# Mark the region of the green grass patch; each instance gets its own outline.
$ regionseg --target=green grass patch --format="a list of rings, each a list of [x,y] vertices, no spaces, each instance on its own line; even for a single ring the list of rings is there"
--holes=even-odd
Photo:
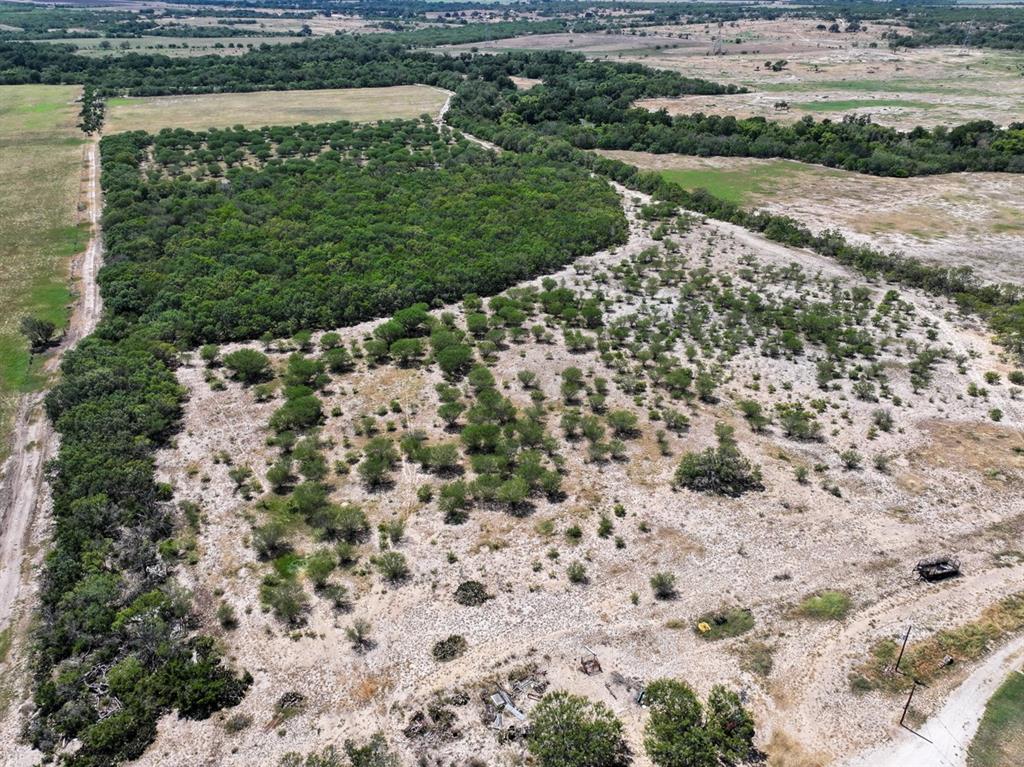
[[[13,642],[13,630],[10,626],[0,632],[0,663],[5,662]]]
[[[964,95],[978,95],[984,93],[982,90],[955,85],[948,85],[938,80],[921,82],[916,80],[810,80],[797,83],[752,83],[753,87],[764,92],[810,91],[819,92],[832,90],[837,91],[896,93],[931,93],[947,95],[953,94]]]
[[[899,665],[904,674],[890,674],[898,656],[900,643],[892,639],[883,639],[873,645],[869,652],[869,657],[851,673],[849,680],[852,690],[863,691],[879,689],[891,692],[901,692],[909,688],[915,678],[927,684],[960,663],[976,661],[984,657],[1009,636],[1024,628],[1024,591],[1005,598],[985,609],[977,620],[949,629],[942,629],[927,639],[909,644]]]
[[[843,111],[884,107],[899,107],[923,109],[934,109],[937,105],[932,103],[918,100],[894,99],[850,99],[846,100],[826,100],[796,103],[791,106],[802,111],[811,112],[820,112]]]
[[[735,609],[721,610],[707,613],[698,617],[695,623],[695,633],[705,640],[712,641],[739,636],[754,628],[755,620],[750,610],[743,608],[733,608]]]
[[[978,730],[968,750],[968,767],[1000,767],[1013,764],[1024,752],[1024,674],[1014,671],[1000,687],[989,701]]]
[[[695,168],[691,169],[668,169],[661,171],[664,178],[679,185],[688,190],[703,188],[713,195],[737,204],[744,204],[750,202],[750,198],[774,193],[779,187],[780,182],[802,173],[817,173],[818,169],[799,162],[787,160],[775,160],[766,162],[760,162],[736,169]]]
[[[78,108],[74,101],[81,89],[77,86],[0,86],[0,207],[4,212],[3,235],[0,239],[0,380],[0,460],[6,448],[8,424],[19,394],[42,385],[39,360],[30,361],[27,345],[17,329],[21,317],[29,313],[53,321],[59,328],[66,325],[69,298],[67,264],[70,257],[86,248],[89,227],[77,225],[83,136],[77,128]]]
[[[273,560],[273,566],[274,570],[280,577],[289,579],[294,577],[303,565],[304,559],[302,556],[296,553],[288,553],[280,556]]]
[[[797,610],[798,614],[804,617],[816,619],[825,619],[838,620],[844,618],[850,610],[851,602],[849,596],[842,592],[836,591],[823,591],[803,599]]]

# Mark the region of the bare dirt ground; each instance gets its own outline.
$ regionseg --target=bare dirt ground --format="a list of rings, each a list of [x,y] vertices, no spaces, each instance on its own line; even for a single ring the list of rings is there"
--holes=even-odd
[[[16,743],[20,722],[10,703],[27,699],[25,672],[27,648],[25,642],[29,621],[29,605],[36,586],[34,575],[40,565],[42,546],[46,536],[44,520],[49,502],[44,480],[44,464],[57,453],[57,436],[42,410],[43,393],[33,393],[21,398],[15,422],[13,447],[0,495],[2,527],[0,541],[0,631],[10,631],[12,645],[6,658],[0,659],[3,681],[0,685],[0,753],[5,754],[5,764],[33,763],[35,759],[31,750]],[[65,336],[60,346],[45,363],[48,373],[56,370],[64,353],[92,331],[98,322],[102,305],[96,278],[102,259],[102,236],[99,223],[102,206],[100,191],[98,141],[87,144],[85,198],[92,231],[86,251],[73,262],[72,277],[77,281],[77,296]]]
[[[401,463],[390,491],[369,493],[353,476],[334,479],[333,500],[360,503],[372,523],[403,518],[406,533],[398,548],[409,560],[414,576],[402,586],[386,586],[362,563],[342,576],[356,603],[351,613],[339,613],[316,597],[305,627],[292,631],[259,607],[258,584],[271,566],[258,560],[249,540],[260,513],[237,494],[230,467],[248,465],[266,488],[265,471],[278,452],[267,444],[267,421],[280,402],[260,402],[235,382],[211,389],[202,364],[185,365],[178,378],[190,391],[182,433],[158,458],[159,476],[174,485],[177,499],[197,503],[203,515],[194,566],[184,566],[180,577],[195,593],[207,630],[221,635],[232,661],[254,673],[254,686],[238,709],[199,723],[165,716],[157,742],[138,765],[272,764],[281,754],[384,730],[409,761],[417,757],[459,764],[476,755],[487,764],[522,764],[521,742],[501,744],[487,725],[479,696],[525,665],[552,685],[603,700],[624,720],[631,743],[638,746],[643,719],[624,682],[675,674],[704,692],[717,681],[739,689],[758,718],[760,742],[780,765],[835,763],[892,736],[904,699],[883,692],[853,693],[847,677],[877,638],[898,637],[913,623],[917,637],[971,620],[983,606],[1020,588],[1024,566],[1000,567],[995,554],[1013,544],[1024,477],[1024,406],[1005,385],[991,386],[987,401],[963,396],[967,383],[984,384],[983,372],[1011,370],[976,321],[959,317],[947,302],[902,289],[911,325],[880,350],[880,361],[903,404],[892,408],[898,428],[866,438],[873,404],[846,395],[844,387],[822,394],[806,358],[769,358],[748,349],[724,363],[718,404],[683,406],[693,422],[688,433],[668,436],[672,456],[661,455],[652,438],[657,424],[643,418],[652,400],[612,387],[608,406],[632,409],[642,417],[641,435],[628,443],[626,461],[588,461],[582,449],[566,444],[565,501],[538,500],[526,519],[478,505],[463,526],[445,525],[434,505],[417,501],[417,487],[435,480],[413,464]],[[433,440],[446,439],[436,416],[436,369],[361,366],[330,384],[323,432],[329,465],[365,441],[353,431],[359,418],[399,400],[403,413],[383,415],[397,431],[422,430]],[[793,250],[728,225],[708,221],[674,237],[683,263],[729,280],[756,267],[759,290],[787,295],[793,289],[776,272],[796,262],[808,277],[800,291],[818,295],[832,284],[863,285],[859,277],[810,252]],[[585,293],[600,287],[615,317],[667,317],[680,296],[670,281],[643,296],[623,290],[615,269],[644,263],[644,253],[662,246],[636,214],[644,196],[620,188],[632,225],[626,246],[579,260],[554,278]],[[735,423],[743,452],[762,467],[766,491],[725,500],[670,488],[680,453],[708,446],[716,419]],[[530,401],[515,379],[522,369],[534,371],[558,422],[558,372],[571,365],[613,378],[596,351],[573,353],[558,341],[511,343],[492,367],[502,393],[524,408]],[[740,397],[826,399],[823,442],[794,442],[775,429],[751,434],[733,408]],[[962,362],[963,373],[942,362],[928,391],[916,395],[908,385],[903,342],[924,343],[928,328]],[[401,733],[438,690],[458,692],[456,739]],[[696,635],[696,616],[723,606],[750,608],[757,625],[743,637],[710,643]],[[920,557],[948,548],[958,551],[967,576],[935,587],[916,583],[908,570]],[[814,621],[792,612],[803,597],[824,589],[839,589],[851,595],[854,609],[843,621]],[[956,667],[914,702],[923,716],[935,710],[971,669]],[[836,452],[851,444],[868,456],[890,455],[889,471],[843,471]],[[484,582],[496,598],[475,609],[453,603],[454,587],[470,577]],[[470,649],[456,661],[440,665],[430,655],[431,644],[453,632],[465,636]],[[353,653],[343,631],[357,617],[371,621],[376,647],[363,655]],[[658,569],[677,575],[680,594],[669,602],[653,601],[647,579]],[[288,720],[273,715],[273,702],[289,690],[305,695],[306,707]],[[764,677],[741,661],[757,641],[767,646],[774,668]],[[626,512],[612,521],[624,548],[594,534],[598,521],[617,502]],[[213,615],[221,599],[235,607],[240,628],[223,632]],[[605,672],[590,678],[576,669],[586,647],[595,650]],[[571,560],[585,562],[591,580],[584,586],[568,584],[564,569]],[[230,734],[224,723],[232,715],[252,716],[252,725]],[[375,323],[340,330],[345,341],[362,339]],[[793,478],[797,465],[820,467],[806,486]],[[578,544],[564,536],[574,522],[584,531]],[[865,285],[876,301],[892,286]],[[994,406],[1003,410],[999,425],[985,415]]]
[[[786,161],[718,157],[706,158],[625,151],[604,151],[600,153],[649,170],[699,172],[689,178],[698,179],[706,175],[705,185],[735,184],[742,190],[741,203],[794,217],[815,231],[837,227],[853,241],[902,252],[926,261],[971,266],[984,280],[1024,282],[1024,256],[1019,245],[1024,234],[1024,179],[1019,174],[963,173],[902,179],[877,177]]]

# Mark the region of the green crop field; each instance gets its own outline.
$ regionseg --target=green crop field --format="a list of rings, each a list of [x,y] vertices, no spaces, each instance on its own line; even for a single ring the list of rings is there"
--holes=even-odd
[[[7,428],[17,394],[36,385],[27,346],[17,329],[20,318],[28,313],[64,326],[68,307],[67,259],[84,248],[88,237],[86,229],[77,225],[77,202],[82,161],[83,136],[76,126],[78,107],[73,103],[80,90],[78,86],[25,86],[0,86],[0,205],[4,211],[3,235],[0,239],[0,306],[5,307],[0,317],[0,426],[0,455],[6,451]]]

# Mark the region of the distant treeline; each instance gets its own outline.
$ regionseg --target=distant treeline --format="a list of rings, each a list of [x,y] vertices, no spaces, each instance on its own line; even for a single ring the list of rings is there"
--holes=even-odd
[[[609,83],[599,64],[586,63],[546,77],[544,83],[525,92],[506,87],[499,81],[473,81],[460,86],[457,102],[460,125],[470,132],[492,133],[500,117],[499,135],[503,144],[519,146],[515,133],[556,135],[583,149],[601,148],[709,156],[738,156],[793,159],[881,176],[908,176],[964,171],[1024,172],[1024,123],[1015,123],[1002,130],[989,121],[975,121],[951,128],[917,129],[905,132],[857,119],[816,121],[808,116],[792,125],[753,117],[745,119],[698,114],[674,116],[631,107],[636,92],[658,91],[660,72],[644,71],[632,79],[613,77]]]
[[[42,83],[47,84],[91,83],[100,95],[126,94],[139,96],[193,93],[361,87],[424,83],[456,89],[466,78],[492,80],[513,75],[547,79],[589,65],[582,55],[564,52],[519,52],[480,57],[467,53],[454,56],[438,55],[416,49],[412,46],[490,39],[492,25],[476,25],[464,28],[433,30],[414,33],[339,39],[321,38],[288,45],[263,46],[236,57],[211,55],[177,59],[161,54],[130,53],[124,56],[99,58],[77,55],[60,46],[0,42],[0,84]],[[636,97],[731,93],[738,89],[634,64],[602,63],[598,72],[615,80],[606,88]],[[632,85],[623,90],[619,81],[628,79]]]
[[[256,34],[251,30],[234,29],[227,20],[222,24],[207,26],[187,26],[174,20],[186,16],[203,16],[211,13],[207,11],[166,8],[160,17],[145,10],[137,12],[66,6],[47,6],[25,3],[0,3],[0,34],[0,40],[32,40],[76,38],[136,38],[144,35],[206,38],[211,37],[249,36]],[[259,31],[261,36],[274,36],[294,33]],[[254,15],[252,11],[239,11],[243,16]],[[222,11],[221,16],[235,14]]]

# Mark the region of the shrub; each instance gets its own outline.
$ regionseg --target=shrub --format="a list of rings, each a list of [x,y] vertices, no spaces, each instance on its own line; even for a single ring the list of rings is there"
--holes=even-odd
[[[261,352],[243,347],[225,356],[223,360],[224,364],[236,378],[245,384],[253,384],[265,379],[269,376],[270,366],[269,358]]]
[[[373,644],[370,638],[372,628],[370,623],[363,619],[356,619],[345,631],[346,635],[353,647],[358,652],[362,652],[371,648]]]
[[[463,636],[453,634],[446,638],[435,643],[432,649],[432,654],[435,660],[442,662],[447,662],[455,659],[463,655],[468,646],[467,642]]]
[[[619,767],[628,763],[626,746],[623,740],[623,726],[606,705],[562,691],[546,694],[531,713],[531,729],[526,745],[540,767]]]
[[[462,583],[458,586],[454,594],[454,598],[457,603],[466,606],[478,606],[493,598],[487,591],[485,586],[479,582],[474,580],[470,580]]]
[[[406,580],[409,576],[410,571],[405,557],[402,553],[395,551],[386,551],[375,557],[372,561],[384,578],[393,583],[397,583]]]
[[[575,561],[567,567],[567,576],[570,582],[576,584],[585,584],[588,582],[588,578],[585,567],[582,562]]]
[[[261,599],[273,612],[276,617],[290,625],[298,625],[302,623],[309,604],[307,595],[299,584],[290,579],[272,575],[265,578],[260,590]]]
[[[718,448],[709,448],[700,453],[689,452],[683,456],[675,474],[675,481],[679,486],[695,491],[737,497],[748,491],[763,489],[760,470],[741,454],[732,435],[732,428],[720,422],[716,427],[719,443]]]
[[[666,572],[658,572],[650,578],[650,584],[656,598],[663,600],[672,599],[676,594],[676,579],[673,574]]]

